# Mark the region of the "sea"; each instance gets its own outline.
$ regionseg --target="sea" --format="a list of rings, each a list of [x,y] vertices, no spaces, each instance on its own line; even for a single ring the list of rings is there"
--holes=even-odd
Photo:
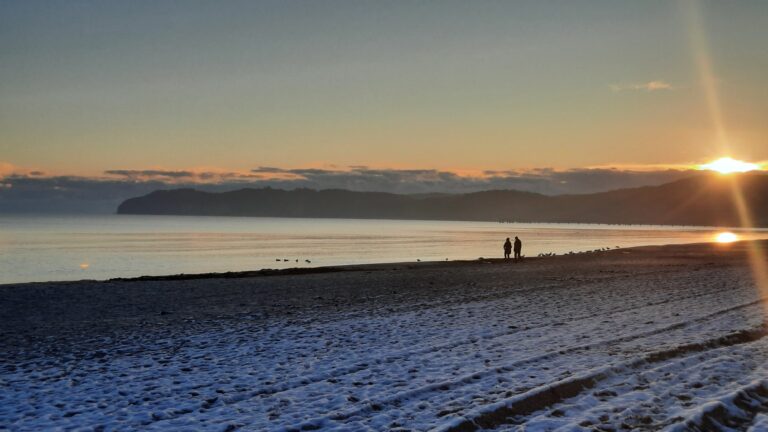
[[[556,254],[647,245],[711,242],[719,232],[732,231],[741,239],[768,238],[768,230],[727,229],[710,227],[480,222],[454,221],[328,219],[239,217],[106,215],[0,215],[0,284],[127,277],[292,268],[374,263],[461,260],[502,257],[504,238],[517,236],[523,241],[523,255]]]

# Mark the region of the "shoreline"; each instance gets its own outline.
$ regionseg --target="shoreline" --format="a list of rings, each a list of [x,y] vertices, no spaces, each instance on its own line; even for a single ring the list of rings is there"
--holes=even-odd
[[[388,301],[382,292],[402,292],[413,298],[452,294],[460,286],[478,287],[499,285],[508,278],[516,284],[534,286],[546,280],[579,281],[579,275],[586,277],[625,270],[651,272],[678,268],[682,271],[691,266],[748,266],[747,251],[752,242],[768,250],[768,240],[740,241],[728,244],[698,243],[635,247],[543,257],[526,258],[519,263],[501,258],[489,258],[459,261],[434,261],[387,263],[222,273],[152,276],[98,280],[36,282],[0,285],[0,334],[43,334],[52,329],[52,320],[63,326],[83,327],[86,322],[109,332],[111,325],[131,325],[143,319],[153,322],[170,322],[181,314],[210,318],[235,313],[247,313],[272,317],[285,315],[284,304],[300,310],[330,306],[334,311],[363,304],[370,295]]]
[[[334,220],[298,222],[282,218],[265,218],[264,221],[186,221],[166,216],[144,221],[141,216],[131,222],[110,216],[91,219],[52,218],[49,222],[33,220],[8,221],[7,257],[0,264],[0,285],[44,282],[177,277],[229,277],[300,272],[310,268],[379,264],[452,260],[472,261],[479,257],[502,257],[501,241],[515,232],[524,242],[523,252],[530,258],[549,253],[563,254],[617,246],[628,248],[646,245],[674,244],[711,241],[720,231],[704,227],[638,226],[576,224],[515,224],[448,222],[438,224],[427,221],[394,221]],[[739,231],[739,239],[768,238],[768,231]]]
[[[385,269],[389,267],[405,268],[410,269],[414,266],[421,266],[463,265],[476,263],[497,264],[520,264],[512,259],[479,257],[475,259],[437,260],[383,262],[359,264],[350,264],[328,265],[312,267],[265,268],[254,270],[246,270],[219,272],[165,274],[161,275],[145,275],[130,277],[118,277],[103,279],[78,279],[0,283],[0,289],[5,287],[41,284],[105,283],[121,282],[198,280],[211,279],[239,279],[259,277],[270,277],[304,275],[375,270]],[[691,243],[679,243],[609,248],[551,255],[524,257],[522,262],[526,263],[555,258],[587,256],[622,251],[630,251],[648,248],[659,248],[682,247],[705,245],[724,245],[714,242],[693,242]],[[768,242],[768,238],[764,239],[740,240],[730,244],[756,242]]]

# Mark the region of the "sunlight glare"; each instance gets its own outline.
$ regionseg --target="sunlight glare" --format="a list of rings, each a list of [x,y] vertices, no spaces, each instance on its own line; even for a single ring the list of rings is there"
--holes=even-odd
[[[699,169],[705,170],[709,170],[718,172],[722,174],[741,173],[760,169],[757,164],[736,160],[729,157],[724,157],[706,164],[700,165]]]
[[[721,232],[716,235],[715,240],[716,242],[721,243],[730,243],[734,242],[738,240],[738,236],[735,234],[731,232]]]

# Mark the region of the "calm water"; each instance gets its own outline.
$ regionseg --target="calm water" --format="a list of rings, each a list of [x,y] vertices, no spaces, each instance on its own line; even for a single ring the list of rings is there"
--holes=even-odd
[[[142,216],[104,215],[100,216],[0,216],[0,283],[59,280],[100,279],[146,275],[235,271],[259,269],[423,260],[470,259],[501,256],[503,239],[517,235],[524,241],[523,253],[531,257],[543,252],[565,253],[606,247],[680,243],[710,241],[718,230],[709,228],[593,225],[581,224],[507,224],[476,222],[400,221],[367,220],[210,217]],[[740,233],[741,238],[768,237],[768,230]]]

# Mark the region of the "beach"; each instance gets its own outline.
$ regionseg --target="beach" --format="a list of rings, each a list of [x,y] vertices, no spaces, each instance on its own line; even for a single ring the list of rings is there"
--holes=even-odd
[[[0,286],[0,430],[82,429],[87,430],[437,430],[597,428],[604,430],[705,429],[721,423],[759,431],[768,429],[768,341],[765,337],[765,299],[752,278],[747,242],[627,248],[524,260],[484,260],[361,265],[118,280],[35,283]],[[755,244],[766,250],[768,241]]]

